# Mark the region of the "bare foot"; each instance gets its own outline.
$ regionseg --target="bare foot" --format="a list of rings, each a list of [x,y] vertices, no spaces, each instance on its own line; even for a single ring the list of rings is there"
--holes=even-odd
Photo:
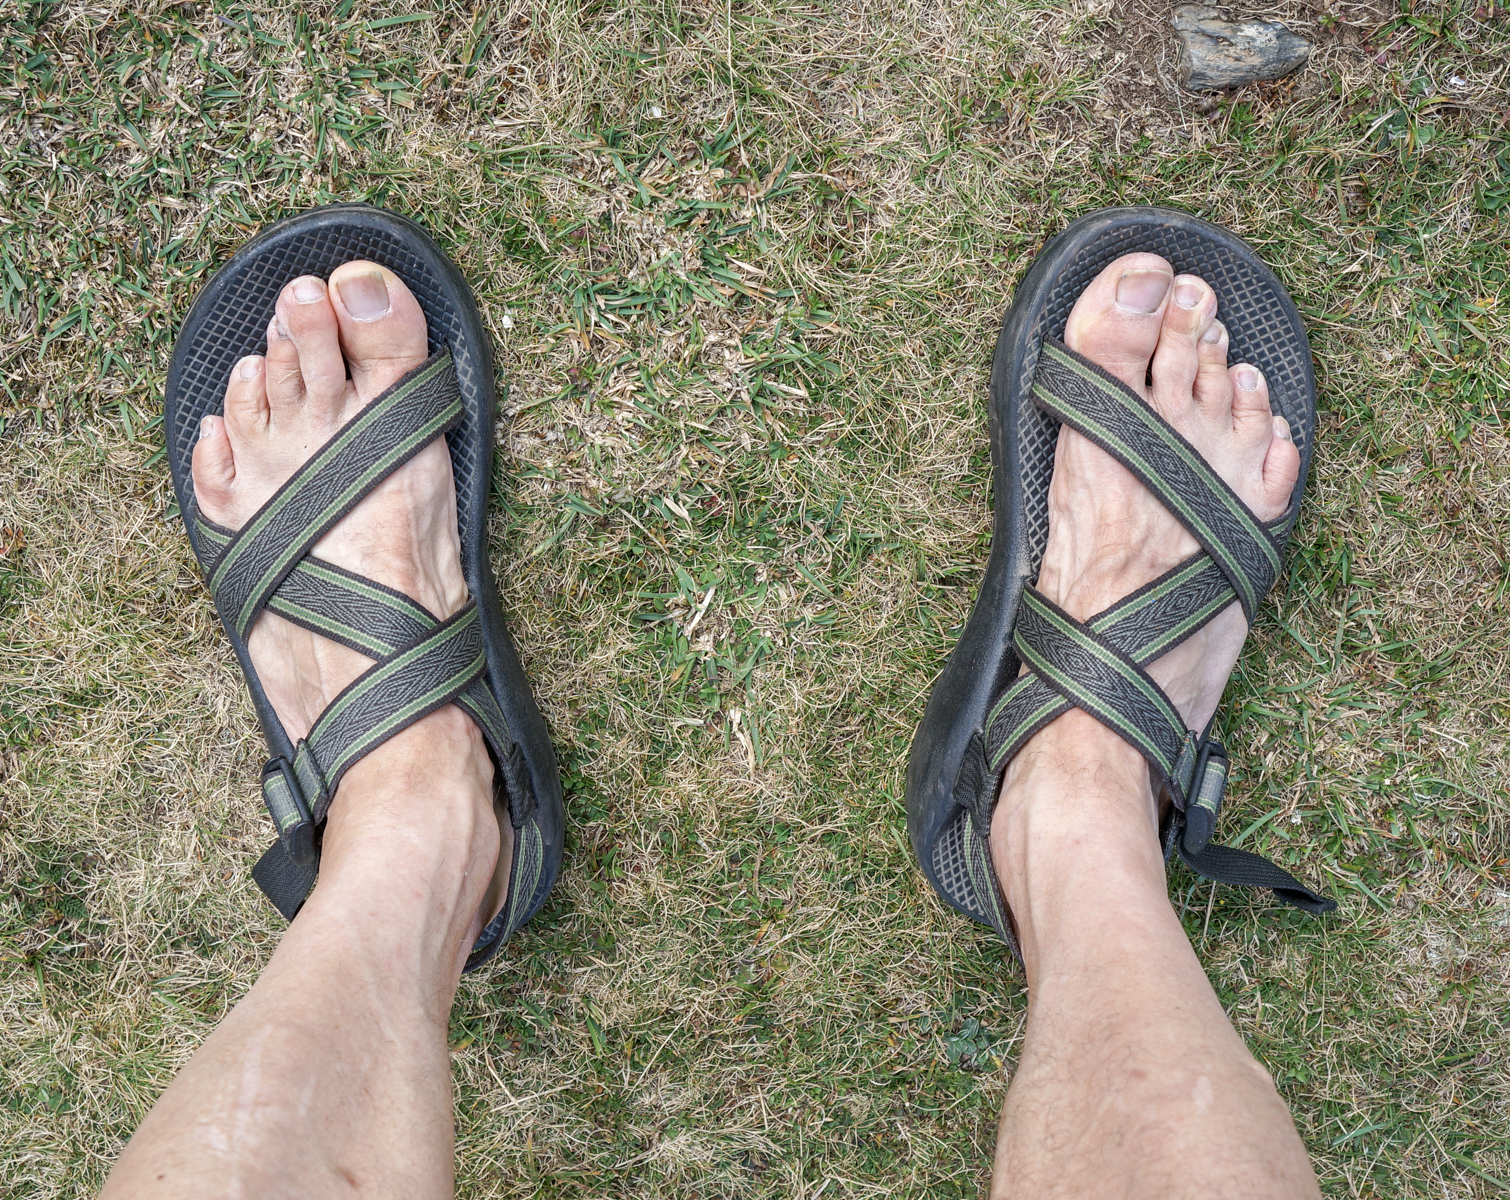
[[[283,289],[267,333],[268,355],[244,357],[233,369],[222,416],[206,416],[192,457],[196,501],[210,521],[238,529],[311,455],[366,404],[427,358],[426,319],[403,281],[375,263],[358,261],[338,266],[327,283],[311,275],[295,279]],[[453,477],[446,442],[439,438],[391,475],[315,545],[314,555],[405,592],[442,620],[460,609],[469,597],[460,562]],[[328,702],[372,664],[364,655],[263,611],[247,639],[251,657],[274,709],[293,740],[303,738]],[[461,728],[485,778],[491,780],[491,763],[479,732],[450,707],[412,727]],[[482,912],[489,918],[504,902],[513,828],[500,810],[496,824],[503,848]],[[327,839],[360,815],[339,812],[340,788],[332,803]]]
[[[1255,366],[1227,364],[1228,340],[1212,289],[1196,276],[1176,275],[1167,261],[1156,255],[1139,252],[1115,260],[1084,290],[1068,320],[1064,341],[1144,396],[1194,446],[1262,521],[1285,512],[1297,476],[1300,458],[1285,421],[1271,414],[1266,383]],[[1085,621],[1196,552],[1198,543],[1135,477],[1103,450],[1069,427],[1061,427],[1049,497],[1049,535],[1036,587],[1076,618]],[[1118,781],[1130,771],[1148,775],[1138,752],[1078,710],[1063,715],[1028,742],[1008,768],[992,829],[993,855],[1009,899],[1021,887],[1029,821],[1040,836],[1082,828],[1099,798],[1126,795]],[[1187,726],[1200,731],[1214,712],[1246,636],[1245,616],[1236,600],[1203,629],[1147,668],[1183,715]],[[1076,794],[1085,797],[1083,811],[1054,815],[1023,810],[1043,789],[1023,786],[1029,774],[1044,770],[1078,777]],[[1141,813],[1093,813],[1097,825],[1130,817],[1139,831],[1158,828],[1153,788],[1146,786]]]
[[[1263,521],[1279,517],[1288,505],[1300,462],[1286,420],[1272,415],[1263,374],[1249,364],[1227,367],[1227,331],[1217,318],[1217,296],[1198,276],[1174,275],[1167,261],[1154,254],[1130,254],[1115,261],[1083,292],[1068,320],[1064,342],[1142,394],[1199,452]],[[1078,619],[1085,620],[1196,552],[1198,544],[1130,472],[1079,433],[1062,428],[1049,495],[1050,531],[1037,587]],[[1246,635],[1246,622],[1236,602],[1199,633],[1152,665],[1149,671],[1168,693],[1191,728],[1201,730],[1214,712]]]

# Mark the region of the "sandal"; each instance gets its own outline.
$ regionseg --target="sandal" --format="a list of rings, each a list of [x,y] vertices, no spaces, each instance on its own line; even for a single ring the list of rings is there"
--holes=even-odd
[[[1250,623],[1281,567],[1282,553],[1299,509],[1316,435],[1316,390],[1309,345],[1299,314],[1283,286],[1246,243],[1225,230],[1180,212],[1150,207],[1104,209],[1075,221],[1043,249],[1019,287],[997,342],[992,369],[990,425],[995,503],[993,547],[976,603],[959,642],[938,679],[911,747],[906,794],[909,833],[924,874],[946,903],[992,928],[1017,952],[1016,942],[990,859],[990,825],[1007,764],[1035,733],[1073,707],[1082,709],[1145,754],[1167,803],[1160,833],[1166,860],[1177,854],[1196,874],[1222,883],[1271,888],[1280,900],[1316,915],[1337,905],[1257,854],[1212,844],[1229,770],[1225,750],[1213,736],[1214,717],[1202,732],[1192,731],[1144,668],[1238,599]],[[1163,255],[1178,273],[1198,274],[1217,292],[1234,362],[1252,362],[1269,382],[1272,410],[1287,420],[1302,463],[1286,513],[1262,523],[1181,435],[1125,384],[1058,341],[1079,294],[1117,257],[1140,250]],[[1048,537],[1048,495],[1060,422],[1070,424],[1131,471],[1201,544],[1198,553],[1082,624],[1032,588]]]
[[[494,761],[496,799],[507,807],[515,836],[508,895],[469,953],[467,971],[482,965],[541,907],[560,871],[565,809],[555,756],[501,611],[485,541],[495,410],[491,346],[468,285],[452,262],[416,223],[380,209],[347,203],[319,208],[277,223],[249,242],[217,273],[196,300],[176,340],[166,388],[164,424],[175,491],[188,535],[247,680],[271,755],[261,774],[261,791],[279,836],[253,868],[254,880],[286,919],[293,920],[316,881],[326,810],[344,771],[370,750],[429,713],[454,702],[478,723]],[[373,260],[397,274],[416,296],[428,323],[430,357],[362,409],[308,460],[238,532],[208,521],[196,507],[190,460],[202,417],[221,411],[228,374],[242,356],[266,352],[265,335],[283,284],[302,274],[327,277],[339,264],[356,259]],[[316,558],[310,548],[386,477],[442,434],[447,438],[455,480],[462,568],[472,600],[444,622],[402,593]],[[263,608],[373,658],[374,664],[327,707],[303,740],[294,745],[272,707],[247,652],[247,637]]]

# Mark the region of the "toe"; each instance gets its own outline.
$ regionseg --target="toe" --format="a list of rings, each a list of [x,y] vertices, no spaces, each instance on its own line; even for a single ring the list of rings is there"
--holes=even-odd
[[[234,456],[223,417],[207,416],[202,419],[200,433],[192,454],[192,476],[196,500],[208,519],[224,524],[231,515],[231,491],[235,476]]]
[[[1199,373],[1201,336],[1210,328],[1215,318],[1217,299],[1211,288],[1197,276],[1182,274],[1174,278],[1170,302],[1164,311],[1158,344],[1150,368],[1154,403],[1167,419],[1176,420],[1194,404],[1196,381]]]
[[[1233,427],[1240,434],[1249,431],[1255,439],[1269,426],[1271,414],[1269,393],[1263,373],[1256,367],[1242,362],[1228,370],[1232,408]]]
[[[277,301],[274,323],[276,332],[292,344],[296,360],[295,369],[302,388],[304,403],[334,410],[343,400],[346,384],[346,367],[341,353],[339,331],[325,282],[314,276],[301,276],[285,286]]]
[[[1157,254],[1139,253],[1123,256],[1107,266],[1079,297],[1066,324],[1065,343],[1146,396],[1149,365],[1159,341],[1161,322],[1168,303],[1174,273],[1168,262]]]
[[[1198,367],[1195,385],[1195,398],[1203,408],[1230,409],[1232,402],[1232,385],[1228,370],[1227,357],[1229,345],[1228,331],[1221,321],[1213,320],[1202,335],[1198,344]]]
[[[357,393],[363,400],[370,400],[427,357],[426,321],[417,301],[403,281],[387,269],[369,261],[353,261],[340,266],[331,274],[331,297],[339,325],[341,342]]]
[[[1284,417],[1276,416],[1271,418],[1272,438],[1263,463],[1262,482],[1268,512],[1260,511],[1258,515],[1264,519],[1274,519],[1288,508],[1300,468],[1300,454],[1292,439],[1290,427]]]
[[[305,394],[297,347],[284,331],[280,317],[275,316],[269,323],[266,333],[267,351],[265,358],[265,388],[270,409],[282,411],[302,406]]]
[[[243,357],[233,368],[225,397],[225,420],[229,427],[229,436],[248,437],[264,428],[268,419],[269,410],[266,383],[265,361],[260,355]]]

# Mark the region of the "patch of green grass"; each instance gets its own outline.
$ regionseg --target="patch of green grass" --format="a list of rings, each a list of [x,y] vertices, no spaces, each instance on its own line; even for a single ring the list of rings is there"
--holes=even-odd
[[[280,927],[247,876],[267,831],[253,785],[261,738],[169,504],[157,414],[171,340],[196,291],[250,233],[281,215],[333,199],[367,199],[422,218],[474,281],[506,384],[493,535],[511,619],[551,726],[569,789],[570,839],[562,887],[495,968],[465,981],[452,1021],[462,1196],[977,1196],[1026,1013],[1021,978],[991,937],[945,910],[916,875],[902,824],[902,764],[930,685],[964,623],[990,543],[984,387],[1000,312],[1035,249],[1074,216],[1109,203],[1169,203],[1226,224],[1261,248],[1308,317],[1322,389],[1323,427],[1287,582],[1254,632],[1224,706],[1236,775],[1223,833],[1325,883],[1343,907],[1323,923],[1172,873],[1170,889],[1226,1007],[1289,1101],[1329,1196],[1493,1197],[1510,1177],[1505,1012],[1510,1011],[1506,657],[1510,212],[1504,22],[1487,6],[1280,8],[1319,47],[1302,75],[1201,104],[1166,81],[1170,31],[1102,5],[967,1],[956,6],[630,3],[378,9],[363,1],[261,10],[217,1],[152,9],[13,4],[0,24],[0,1071],[0,1187],[19,1198],[90,1193],[155,1096],[265,963]]]

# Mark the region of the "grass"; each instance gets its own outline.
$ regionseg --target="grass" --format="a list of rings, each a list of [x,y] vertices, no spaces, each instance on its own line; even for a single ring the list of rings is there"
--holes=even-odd
[[[1316,465],[1284,585],[1251,638],[1226,704],[1237,779],[1222,832],[1326,882],[1343,907],[1322,923],[1172,871],[1171,890],[1232,1019],[1280,1083],[1331,1197],[1486,1197],[1510,1194],[1510,887],[1506,790],[1510,362],[1507,24],[1492,3],[1271,6],[1319,48],[1300,76],[1205,102],[1177,90],[1163,11],[1085,2],[597,4],[247,6],[6,4],[0,25],[0,1191],[19,1200],[91,1193],[156,1095],[266,963],[281,926],[248,877],[268,828],[253,787],[261,738],[170,505],[157,416],[172,337],[196,290],[255,228],[330,199],[365,199],[422,217],[475,282],[507,386],[494,539],[508,606],[568,779],[571,834],[563,886],[495,968],[465,982],[453,1021],[461,1196],[978,1196],[1026,1011],[1020,977],[991,936],[942,908],[914,871],[903,828],[902,764],[929,687],[968,611],[990,537],[984,402],[990,347],[1006,298],[1037,247],[1073,216],[1108,203],[1168,202],[1231,226],[1260,248],[1294,293],[1312,328],[1324,408]]]

